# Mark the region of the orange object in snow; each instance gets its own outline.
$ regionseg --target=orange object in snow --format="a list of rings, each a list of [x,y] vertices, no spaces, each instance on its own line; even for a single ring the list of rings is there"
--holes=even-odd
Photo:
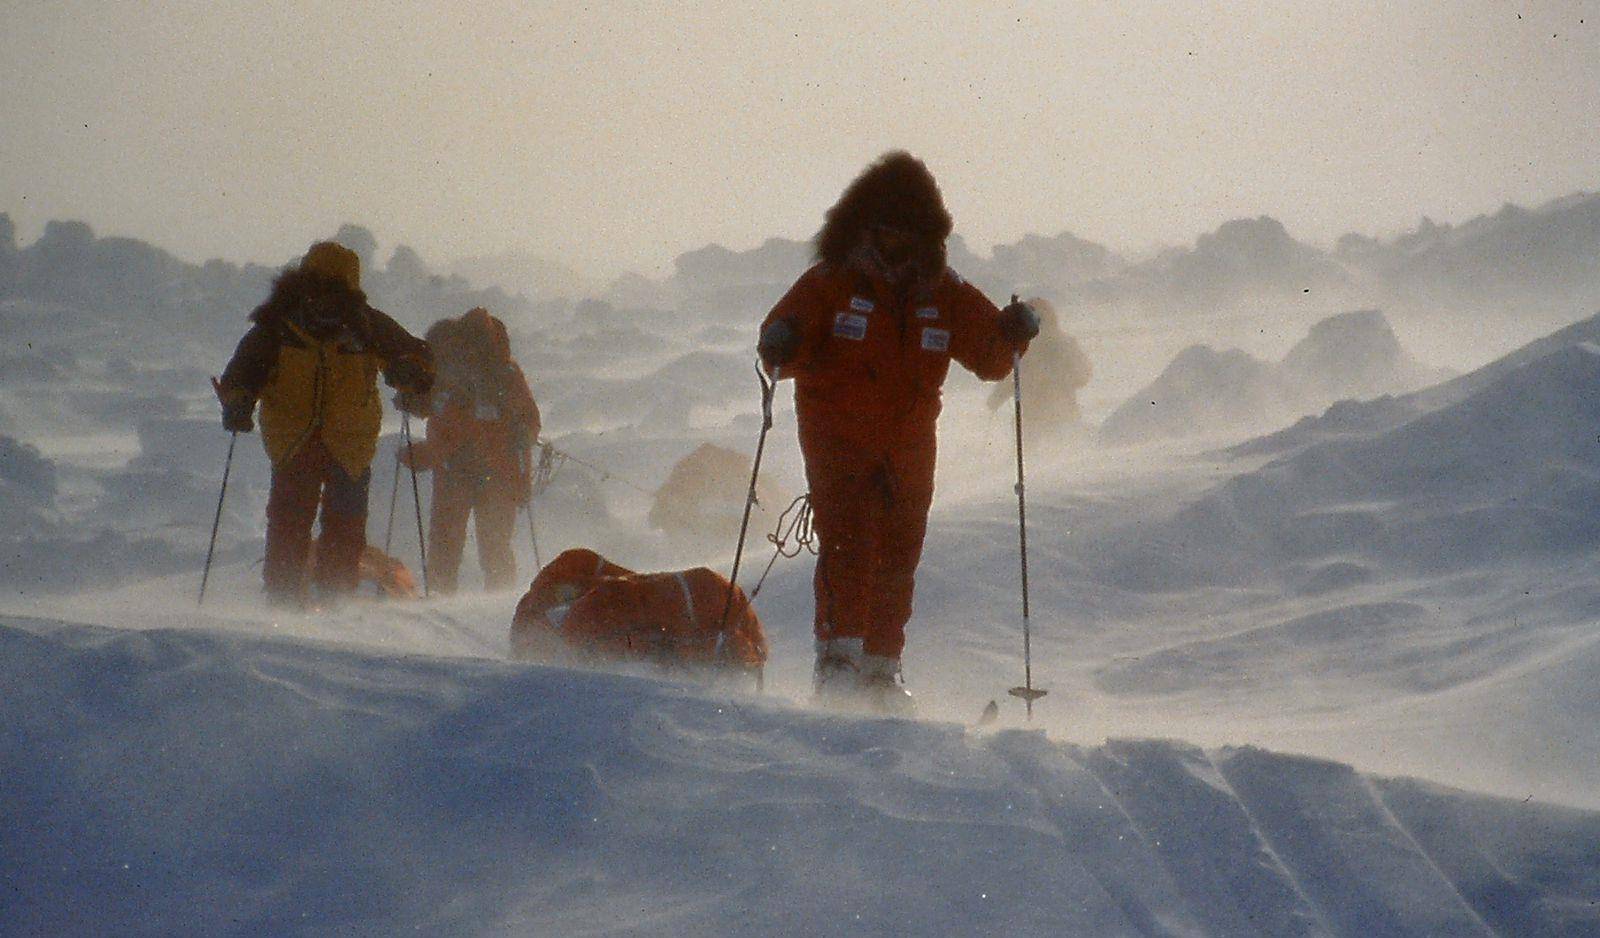
[[[409,600],[421,598],[421,591],[414,575],[402,562],[370,544],[363,549],[359,563],[361,583],[374,585],[384,598]]]
[[[420,598],[421,592],[415,577],[403,562],[368,543],[360,551],[357,564],[357,578],[361,589],[369,588],[374,595],[390,600],[410,600]],[[318,542],[313,541],[308,547],[307,566],[322,576],[323,572],[318,565]]]
[[[736,588],[724,622],[729,586],[726,577],[704,567],[664,573],[636,573],[611,563],[591,550],[568,550],[541,571],[518,606],[511,633],[512,656],[531,660],[573,655],[618,660],[648,660],[677,665],[710,665],[749,671],[759,670],[767,659],[767,644],[761,624],[743,591]]]
[[[525,594],[519,602],[514,615],[512,639],[515,647],[519,630],[534,628],[554,629],[552,624],[542,621],[550,608],[568,606],[602,579],[612,577],[633,576],[634,572],[610,562],[594,551],[581,548],[565,550],[539,571]]]

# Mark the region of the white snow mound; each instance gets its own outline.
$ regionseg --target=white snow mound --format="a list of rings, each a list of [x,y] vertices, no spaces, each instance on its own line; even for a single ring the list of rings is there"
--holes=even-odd
[[[0,778],[5,778],[0,872],[7,934],[420,934],[1419,935],[1600,934],[1600,813],[1463,794],[1423,783],[1367,777],[1336,763],[1246,749],[1205,750],[1170,741],[1121,741],[1090,749],[1064,746],[1028,731],[975,735],[956,725],[840,718],[638,678],[459,659],[387,656],[348,648],[186,629],[137,632],[15,618],[0,626]]]

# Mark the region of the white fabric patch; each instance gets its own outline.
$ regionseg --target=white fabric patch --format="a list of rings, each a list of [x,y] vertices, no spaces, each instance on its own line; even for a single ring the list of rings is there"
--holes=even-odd
[[[939,318],[939,311],[937,307],[931,306],[928,306],[917,309],[916,316],[920,319],[935,320]]]
[[[832,335],[856,341],[864,341],[868,326],[868,320],[866,316],[842,311],[836,314]]]
[[[696,620],[696,610],[691,591],[684,571],[675,573],[684,602],[686,620],[692,628]]]
[[[859,312],[871,312],[875,307],[874,302],[868,298],[857,296],[853,296],[850,301],[849,306],[851,310]]]
[[[938,352],[948,352],[951,334],[948,330],[931,328],[925,328],[922,333],[921,346],[923,350]]]
[[[549,608],[545,611],[544,615],[554,629],[560,630],[567,615],[571,608],[571,604],[561,604]]]

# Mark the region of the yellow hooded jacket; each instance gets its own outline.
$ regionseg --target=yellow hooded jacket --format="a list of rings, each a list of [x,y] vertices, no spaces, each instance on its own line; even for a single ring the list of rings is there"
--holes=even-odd
[[[267,453],[275,466],[283,465],[313,440],[320,440],[340,466],[354,478],[366,472],[375,454],[383,412],[376,381],[379,372],[402,391],[424,394],[432,384],[433,366],[430,349],[384,314],[368,306],[359,290],[340,297],[339,328],[315,331],[305,322],[304,309],[321,285],[312,281],[316,274],[290,270],[275,283],[272,297],[252,314],[255,324],[242,341],[219,382],[219,393],[225,404],[251,403],[259,399],[262,436]]]

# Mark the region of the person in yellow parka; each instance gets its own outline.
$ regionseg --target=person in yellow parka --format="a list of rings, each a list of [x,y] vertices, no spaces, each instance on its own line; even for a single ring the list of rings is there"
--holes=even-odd
[[[314,578],[321,592],[332,598],[350,594],[359,582],[359,563],[365,539],[370,468],[380,430],[382,407],[375,381],[379,373],[408,400],[418,400],[430,390],[435,372],[429,346],[369,304],[361,288],[358,255],[336,242],[320,242],[312,246],[297,267],[285,271],[275,281],[269,298],[251,314],[252,328],[246,333],[215,388],[222,405],[224,428],[236,433],[253,430],[252,415],[259,400],[263,443],[272,464],[264,577],[269,602],[301,606],[307,601],[309,536],[320,505],[321,525]]]

